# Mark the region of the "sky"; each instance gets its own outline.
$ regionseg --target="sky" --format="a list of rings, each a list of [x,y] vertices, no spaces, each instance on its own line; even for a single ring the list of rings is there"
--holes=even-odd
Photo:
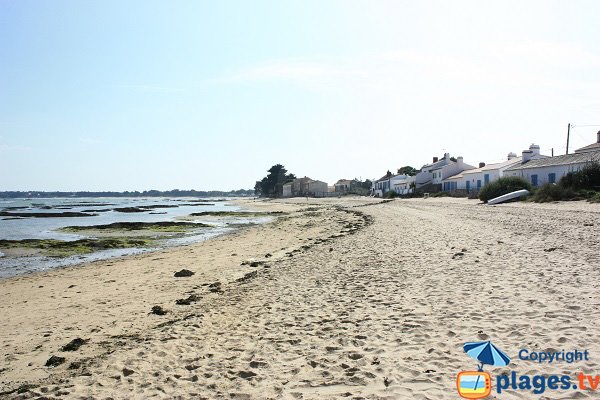
[[[473,165],[503,161],[510,151],[519,153],[533,143],[540,145],[543,154],[565,154],[567,123],[572,123],[570,150],[595,142],[600,123],[600,1],[420,1],[334,0],[212,1],[66,1],[0,0],[0,190],[166,190],[170,189],[227,190],[253,187],[273,164],[281,163],[292,173],[332,183],[341,178],[377,178],[406,164],[418,168],[447,152]]]

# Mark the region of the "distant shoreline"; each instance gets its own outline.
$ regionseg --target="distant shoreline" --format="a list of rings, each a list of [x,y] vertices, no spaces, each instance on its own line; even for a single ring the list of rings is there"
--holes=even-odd
[[[77,191],[73,192],[63,191],[0,191],[0,199],[20,199],[43,198],[69,198],[92,197],[231,197],[255,197],[254,190],[249,190],[243,189],[228,191],[209,191],[181,190],[175,189],[167,191],[150,190],[146,191],[125,191],[121,192],[111,191],[104,191],[100,192],[92,191]]]

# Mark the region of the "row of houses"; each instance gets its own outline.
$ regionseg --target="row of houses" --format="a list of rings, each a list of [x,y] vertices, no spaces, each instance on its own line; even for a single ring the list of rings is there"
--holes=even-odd
[[[557,183],[566,173],[578,171],[590,162],[600,162],[600,130],[597,134],[596,142],[576,150],[573,154],[569,154],[553,157],[540,154],[540,146],[533,144],[519,156],[512,152],[508,154],[505,161],[491,164],[479,163],[477,167],[464,163],[463,157],[452,158],[447,152],[441,160],[434,156],[431,163],[425,164],[414,177],[401,174],[393,174],[389,171],[381,178],[373,182],[372,195],[380,196],[389,191],[393,191],[400,195],[405,195],[417,192],[464,192],[469,193],[480,190],[485,184],[504,176],[516,176],[521,177],[528,181],[535,187],[550,183]]]

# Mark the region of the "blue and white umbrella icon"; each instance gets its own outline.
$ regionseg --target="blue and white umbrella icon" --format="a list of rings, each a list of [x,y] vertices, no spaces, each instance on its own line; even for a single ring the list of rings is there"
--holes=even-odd
[[[495,366],[506,366],[510,363],[511,359],[493,344],[489,341],[485,341],[483,342],[468,342],[464,344],[464,351],[470,356],[480,362],[479,370],[483,370],[483,364]]]
[[[463,349],[468,355],[480,362],[478,369],[479,371],[483,371],[483,365],[485,364],[495,366],[506,366],[510,363],[511,359],[504,353],[489,341],[485,341],[483,342],[468,342],[464,344]],[[478,374],[476,382],[474,387],[477,387],[480,377]]]

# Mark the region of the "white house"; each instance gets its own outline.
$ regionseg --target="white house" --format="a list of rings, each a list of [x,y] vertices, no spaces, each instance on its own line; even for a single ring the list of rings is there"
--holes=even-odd
[[[513,166],[505,170],[505,175],[510,176],[518,176],[523,178],[530,182],[533,186],[540,186],[547,183],[556,183],[565,175],[570,172],[576,172],[591,162],[600,162],[600,132],[597,133],[597,142],[576,150],[575,153],[553,157],[539,158],[526,157],[526,151],[523,152],[523,158],[521,163]]]
[[[407,195],[413,193],[413,186],[416,180],[416,176],[402,175],[397,175],[396,178],[392,180],[392,188],[397,194],[402,195]]]
[[[466,170],[459,174],[443,180],[443,191],[454,191],[459,190],[469,192],[479,190],[488,183],[496,180],[505,175],[505,171],[509,168],[521,164],[523,157],[511,152],[509,153],[506,161],[490,164],[480,163],[478,168]],[[524,151],[524,155],[530,159],[535,159],[548,158],[546,156],[539,154],[539,146],[532,144],[529,149]]]
[[[384,193],[390,190],[391,186],[391,179],[394,175],[388,170],[384,176],[379,179],[373,181],[372,185],[371,194],[376,197],[382,197]]]
[[[446,179],[452,176],[454,176],[466,170],[474,169],[476,167],[463,163],[463,157],[457,157],[456,161],[451,160],[449,153],[445,153],[443,158],[439,161],[437,157],[433,157],[433,163],[424,165],[415,178],[416,189],[428,187],[431,191],[441,190],[443,187],[442,182]]]

